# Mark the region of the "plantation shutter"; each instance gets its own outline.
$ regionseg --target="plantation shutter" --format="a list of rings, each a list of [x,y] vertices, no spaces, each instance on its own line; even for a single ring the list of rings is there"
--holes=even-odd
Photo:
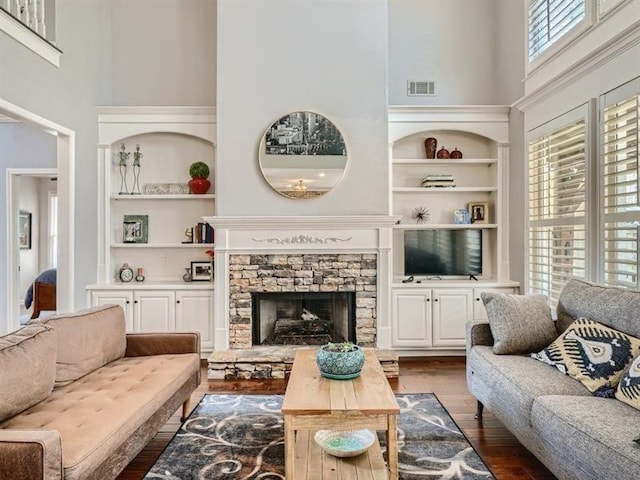
[[[602,114],[601,127],[601,167],[600,175],[601,193],[602,249],[602,280],[604,284],[638,289],[640,285],[638,278],[638,232],[640,221],[640,205],[638,195],[638,148],[640,105],[640,94],[636,93],[624,99],[605,107]]]
[[[585,18],[586,14],[586,0],[530,0],[528,14],[528,49],[529,63],[555,42]]]
[[[529,293],[539,293],[547,295],[550,303],[555,304],[564,285],[571,277],[586,278],[586,155],[586,131],[584,118],[537,137],[528,143],[529,185],[528,217],[529,221]]]

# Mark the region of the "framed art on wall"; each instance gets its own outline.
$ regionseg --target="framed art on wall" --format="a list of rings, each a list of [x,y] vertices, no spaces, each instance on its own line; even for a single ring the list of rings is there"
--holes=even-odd
[[[19,211],[19,245],[20,249],[32,249],[32,213],[25,211]]]

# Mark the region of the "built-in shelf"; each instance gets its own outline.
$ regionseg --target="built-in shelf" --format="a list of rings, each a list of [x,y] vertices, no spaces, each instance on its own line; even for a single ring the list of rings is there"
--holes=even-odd
[[[485,158],[477,159],[479,158],[447,159],[420,159],[410,158],[408,159],[393,159],[392,162],[395,165],[431,166],[444,166],[467,165],[489,165],[497,163],[497,158]]]
[[[392,229],[405,230],[433,229],[494,229],[499,226],[496,224],[487,224],[476,223],[472,224],[402,224],[394,225]]]
[[[165,194],[143,195],[133,195],[129,194],[121,195],[116,194],[109,197],[113,200],[122,200],[126,201],[135,200],[139,201],[142,200],[210,200],[215,199],[215,194],[202,194],[198,195],[194,194]]]
[[[427,193],[444,194],[449,193],[472,192],[493,192],[497,191],[497,187],[393,187],[393,193]]]
[[[214,282],[206,281],[197,281],[185,282],[180,279],[173,279],[175,280],[160,281],[146,280],[142,282],[130,281],[132,282],[125,282],[117,281],[113,283],[103,284],[97,284],[87,285],[86,290],[98,290],[102,291],[113,290],[184,290],[214,290]]]
[[[111,246],[113,248],[141,248],[145,249],[156,248],[214,248],[214,244],[202,243],[173,244],[169,243],[162,243],[164,244],[156,243],[112,243]]]

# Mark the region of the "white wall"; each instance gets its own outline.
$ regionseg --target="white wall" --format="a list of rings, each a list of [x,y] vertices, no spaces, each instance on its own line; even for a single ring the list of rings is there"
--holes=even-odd
[[[112,2],[111,15],[111,29],[112,93],[111,105],[214,105],[216,88],[216,2],[212,0],[138,0]]]
[[[386,2],[364,2],[353,0],[334,2],[312,0],[259,2],[220,0],[218,4],[218,106],[218,147],[216,157],[216,206],[218,215],[318,215],[385,214],[389,213],[386,107],[387,15]],[[347,171],[341,183],[325,196],[309,200],[293,200],[283,197],[269,187],[260,173],[257,157],[259,140],[267,127],[284,114],[298,110],[310,110],[324,115],[336,124],[345,137],[349,157]]]
[[[495,87],[499,77],[497,73],[498,62],[496,44],[497,38],[496,31],[503,28],[498,22],[495,0],[388,0],[389,20],[389,105],[426,104],[454,105],[459,104],[497,104],[502,102],[500,89]],[[436,97],[407,96],[407,80],[432,80],[436,82]],[[523,3],[514,0],[505,3]]]
[[[19,183],[20,187],[19,202],[19,210],[28,212],[32,214],[31,223],[31,249],[20,249],[19,256],[20,273],[19,274],[19,287],[18,291],[21,299],[23,299],[27,288],[38,274],[39,270],[40,245],[39,240],[41,234],[40,221],[41,218],[39,190],[40,184],[38,177],[21,176]]]

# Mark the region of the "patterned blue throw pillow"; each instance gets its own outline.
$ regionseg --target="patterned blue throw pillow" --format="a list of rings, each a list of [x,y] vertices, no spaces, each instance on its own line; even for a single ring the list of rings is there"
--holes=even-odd
[[[633,361],[622,377],[618,386],[615,396],[617,399],[635,408],[640,410],[640,356],[637,356]],[[640,436],[635,441],[640,442]]]
[[[565,374],[569,375],[583,383],[592,392],[597,392],[597,396],[605,396],[608,389],[616,387],[625,369],[632,359],[640,353],[640,340],[636,338],[591,320],[583,318],[578,318],[570,325],[568,329],[546,348],[540,352],[531,354],[532,358],[552,365]]]

